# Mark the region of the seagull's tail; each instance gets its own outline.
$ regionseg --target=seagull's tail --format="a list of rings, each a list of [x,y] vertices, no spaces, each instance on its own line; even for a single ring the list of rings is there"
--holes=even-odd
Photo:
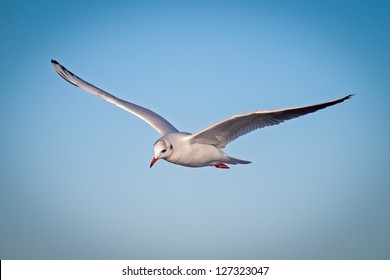
[[[252,162],[244,160],[243,160],[228,156],[227,157],[227,161],[224,161],[225,163],[230,164],[248,164]]]

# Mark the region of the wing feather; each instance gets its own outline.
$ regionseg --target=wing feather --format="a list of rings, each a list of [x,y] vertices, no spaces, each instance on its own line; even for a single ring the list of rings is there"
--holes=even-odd
[[[352,94],[342,98],[327,102],[313,105],[299,107],[262,111],[257,111],[243,114],[235,115],[227,119],[217,123],[191,136],[193,142],[213,145],[219,148],[224,148],[229,143],[237,138],[255,130],[269,126],[277,125],[287,120],[299,117],[342,102],[352,97]]]
[[[75,75],[60,64],[55,60],[51,60],[52,65],[57,73],[63,78],[70,83],[107,101],[135,115],[140,118],[146,122],[150,125],[162,135],[164,135],[170,132],[177,132],[178,130],[170,123],[165,119],[156,113],[148,109],[132,103],[127,101],[122,100],[102,90],[87,82]]]

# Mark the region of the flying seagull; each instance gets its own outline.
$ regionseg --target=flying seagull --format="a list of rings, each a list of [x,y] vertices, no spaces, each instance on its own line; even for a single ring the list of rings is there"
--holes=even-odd
[[[57,73],[68,82],[109,102],[137,116],[142,119],[154,128],[161,136],[154,144],[154,155],[150,164],[150,169],[158,159],[163,159],[169,162],[180,165],[190,167],[195,167],[214,166],[218,168],[229,169],[228,164],[247,164],[251,162],[235,158],[228,155],[221,150],[223,148],[233,140],[257,129],[279,124],[287,120],[293,119],[342,102],[350,98],[353,94],[331,101],[307,106],[270,110],[257,111],[236,115],[212,125],[194,134],[179,131],[168,121],[156,113],[148,109],[127,101],[118,98],[87,82],[75,75],[55,60],[51,60],[51,63]]]

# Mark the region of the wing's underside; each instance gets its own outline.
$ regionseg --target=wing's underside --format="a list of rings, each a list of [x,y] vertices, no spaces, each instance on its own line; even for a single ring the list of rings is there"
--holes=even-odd
[[[140,118],[146,122],[150,125],[162,135],[164,135],[170,132],[177,132],[178,130],[170,123],[165,119],[156,113],[148,109],[124,100],[118,98],[112,95],[89,83],[75,75],[60,64],[56,61],[52,59],[51,63],[57,73],[67,81],[72,84],[105,100],[135,115]]]
[[[237,138],[254,130],[269,126],[277,125],[284,121],[299,117],[342,102],[350,98],[353,95],[347,95],[345,97],[331,101],[313,105],[298,107],[273,110],[263,111],[258,111],[236,115],[215,124],[197,133],[192,136],[192,141],[205,144],[213,145],[220,148],[224,148],[229,143]]]

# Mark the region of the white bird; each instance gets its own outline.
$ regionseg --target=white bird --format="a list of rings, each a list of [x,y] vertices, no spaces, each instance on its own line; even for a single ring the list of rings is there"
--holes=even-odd
[[[194,134],[179,131],[170,123],[165,119],[156,113],[148,109],[132,103],[120,99],[106,92],[83,80],[69,71],[55,60],[51,60],[52,65],[57,73],[67,81],[74,85],[103,99],[135,115],[142,119],[154,128],[162,136],[154,144],[154,156],[149,167],[151,168],[159,158],[175,164],[191,167],[196,167],[213,166],[226,169],[230,167],[226,164],[247,164],[251,162],[232,157],[220,150],[237,138],[252,131],[268,126],[276,125],[284,121],[298,117],[342,102],[352,96],[352,94],[332,101],[306,106],[273,110],[256,111],[242,114],[235,115],[227,119],[214,124]]]

